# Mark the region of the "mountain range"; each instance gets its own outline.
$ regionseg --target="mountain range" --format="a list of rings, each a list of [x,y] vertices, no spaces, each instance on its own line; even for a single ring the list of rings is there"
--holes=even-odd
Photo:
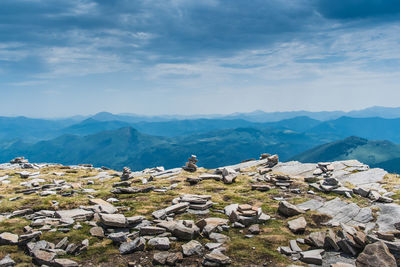
[[[141,169],[158,165],[173,167],[177,162],[184,163],[189,155],[196,154],[200,160],[199,164],[208,168],[231,164],[246,158],[253,158],[263,152],[278,153],[282,160],[294,159],[304,162],[329,161],[355,158],[367,164],[399,172],[400,152],[399,146],[400,140],[400,109],[376,107],[360,111],[344,112],[305,112],[312,117],[288,115],[304,115],[304,112],[269,113],[261,112],[223,116],[214,115],[214,118],[160,116],[156,117],[146,117],[128,114],[114,114],[102,112],[90,117],[81,116],[62,119],[35,119],[23,117],[0,117],[0,161],[5,162],[16,156],[24,156],[34,161],[50,161],[71,164],[86,162],[98,166],[102,165],[116,169],[128,166],[134,169]],[[275,120],[283,115],[289,118]],[[334,119],[325,120],[329,116]],[[347,116],[335,117],[343,114]]]

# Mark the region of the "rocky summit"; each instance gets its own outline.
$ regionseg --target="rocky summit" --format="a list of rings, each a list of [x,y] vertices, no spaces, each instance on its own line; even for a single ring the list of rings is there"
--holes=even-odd
[[[235,165],[206,169],[201,167],[201,158],[191,155],[184,167],[171,169],[157,167],[136,171],[125,168],[120,172],[106,168],[96,168],[89,164],[65,166],[60,164],[32,163],[22,157],[13,159],[8,163],[0,164],[0,266],[58,266],[62,267],[85,266],[286,266],[398,266],[400,262],[400,177],[380,169],[372,168],[356,160],[304,164],[296,161],[279,162],[279,156],[265,153],[257,160],[246,160]]]

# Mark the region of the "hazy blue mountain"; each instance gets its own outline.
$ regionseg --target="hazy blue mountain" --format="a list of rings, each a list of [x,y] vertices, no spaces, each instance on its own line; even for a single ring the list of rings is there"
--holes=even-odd
[[[336,139],[341,139],[350,136],[357,136],[372,140],[388,140],[396,143],[400,143],[400,119],[370,118],[358,118],[342,117],[335,120],[324,122],[307,131],[308,132],[320,136],[325,136],[329,139],[333,140]]]
[[[22,139],[28,142],[35,142],[39,140],[47,139],[55,137],[57,131],[63,128],[67,127],[76,122],[72,120],[68,119],[53,120],[39,119],[34,119],[21,116],[19,117],[0,117],[0,140],[7,140]]]
[[[346,114],[346,116],[350,117],[361,118],[371,117],[392,118],[400,118],[400,108],[398,107],[385,107],[376,106],[368,108],[361,110],[351,111]]]
[[[100,166],[104,165],[113,168],[120,169],[124,166],[129,166],[134,169],[141,169],[158,165],[162,165],[168,168],[175,167],[179,164],[183,165],[189,155],[196,154],[200,160],[199,164],[206,167],[211,168],[234,163],[245,158],[257,158],[262,152],[278,153],[283,161],[290,156],[299,153],[312,147],[321,142],[314,137],[288,130],[260,130],[252,128],[240,128],[228,130],[221,130],[202,134],[198,134],[173,138],[160,137],[144,134],[130,127],[126,127],[116,130],[106,131],[86,136],[66,135],[50,140],[41,142],[31,145],[20,142],[4,145],[0,153],[0,162],[7,161],[14,157],[22,155],[28,158],[33,162],[57,162],[67,164],[73,164],[85,162]]]
[[[96,133],[109,130],[113,130],[121,128],[130,126],[130,124],[126,122],[118,121],[99,121],[92,118],[88,118],[88,119],[60,130],[60,135],[67,134],[83,135],[87,135]]]
[[[263,123],[256,123],[243,120],[223,119],[204,119],[182,120],[176,120],[160,122],[144,122],[130,123],[122,121],[101,121],[90,118],[61,130],[59,135],[66,134],[86,135],[102,131],[119,129],[120,128],[130,126],[138,130],[143,133],[153,135],[171,137],[187,135],[199,133],[204,133],[217,130],[228,129],[232,129],[242,127],[250,127],[260,129],[287,129],[299,132],[305,131],[319,124],[321,122],[307,117],[299,117],[277,122]]]
[[[305,163],[310,162],[332,161],[341,160],[356,159],[366,164],[376,167],[384,167],[389,171],[400,172],[400,165],[396,164],[399,162],[400,154],[400,145],[387,141],[372,141],[362,138],[353,136],[337,141],[317,146],[291,158],[291,160],[297,160]]]

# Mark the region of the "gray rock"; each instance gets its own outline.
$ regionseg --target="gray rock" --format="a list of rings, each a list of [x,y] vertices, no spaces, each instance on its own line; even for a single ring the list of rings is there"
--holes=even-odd
[[[157,237],[153,238],[148,241],[148,245],[158,250],[168,250],[170,247],[170,242],[168,238],[166,237]]]
[[[122,232],[118,232],[116,233],[112,233],[107,236],[107,237],[115,243],[122,243],[126,242],[128,237],[127,238],[127,233]]]
[[[90,230],[90,234],[95,237],[102,238],[104,237],[104,233],[103,228],[99,227],[92,227]]]
[[[357,257],[356,264],[357,267],[375,267],[379,266],[392,267],[397,267],[396,261],[393,255],[389,251],[388,247],[381,241],[371,244],[367,245],[364,249],[362,253]]]
[[[200,242],[199,242],[195,240],[191,240],[191,241],[187,243],[182,245],[182,251],[184,256],[191,256],[197,254],[197,255],[201,255],[203,250],[203,247]]]
[[[145,226],[140,228],[140,235],[142,236],[146,236],[150,235],[150,236],[154,235],[163,234],[166,230],[164,228],[152,226]]]
[[[325,232],[313,232],[306,238],[305,239],[306,243],[307,243],[314,247],[318,248],[322,248],[324,247],[326,234]]]
[[[305,251],[300,253],[301,257],[301,261],[305,262],[303,263],[311,264],[322,265],[322,258],[321,254],[325,253],[323,249],[315,249],[317,250],[313,250]]]
[[[192,227],[188,227],[182,224],[183,223],[178,223],[176,224],[175,224],[172,234],[176,237],[181,240],[192,240],[199,232],[199,228],[196,226]]]
[[[288,222],[288,226],[290,230],[294,233],[303,232],[305,231],[307,224],[307,223],[304,217],[299,217],[299,218],[289,221]]]
[[[302,250],[298,245],[296,240],[290,240],[289,246],[290,244],[290,249],[295,252],[302,252]]]
[[[63,239],[56,244],[55,248],[58,249],[63,249],[63,250],[67,247],[68,243],[68,237],[64,237]]]
[[[0,234],[0,245],[14,245],[18,244],[19,239],[18,235],[11,233],[8,232],[4,232]]]
[[[35,262],[40,265],[51,265],[56,256],[56,253],[52,252],[50,252],[40,249],[33,251],[32,256]]]
[[[70,210],[60,210],[55,212],[55,217],[64,219],[64,218],[68,219],[81,220],[87,220],[91,219],[94,213],[91,211],[86,210],[82,209],[74,209]]]
[[[15,265],[17,263],[9,256],[11,255],[7,255],[2,259],[0,261],[0,267],[11,267]]]
[[[230,238],[227,236],[223,234],[215,233],[211,233],[209,237],[209,239],[217,243],[225,243],[230,241]]]
[[[99,213],[99,216],[102,223],[107,226],[114,227],[118,227],[123,228],[127,226],[127,222],[126,217],[122,214],[113,214]]]
[[[119,248],[120,253],[123,254],[128,254],[132,253],[136,251],[143,251],[145,247],[145,239],[140,237],[139,237],[134,240],[130,242],[126,242],[121,244]]]
[[[58,258],[60,259],[55,259],[52,264],[53,266],[58,267],[77,267],[79,266],[78,263],[72,260],[64,258]]]
[[[214,252],[216,253],[211,252],[213,253],[206,254],[203,263],[203,265],[208,266],[216,266],[225,265],[229,265],[231,262],[230,258],[223,254],[219,252]],[[209,265],[207,264],[211,263],[218,264],[216,265]]]
[[[251,234],[258,235],[260,232],[260,228],[258,224],[253,224],[255,225],[251,225],[248,229]]]
[[[281,201],[279,204],[279,206],[278,211],[285,216],[289,217],[298,215],[304,213],[304,210],[301,209],[290,203],[286,201]]]

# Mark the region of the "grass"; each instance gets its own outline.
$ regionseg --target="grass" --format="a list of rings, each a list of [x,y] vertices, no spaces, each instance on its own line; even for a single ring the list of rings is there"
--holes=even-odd
[[[290,203],[297,204],[304,202],[312,198],[323,198],[328,200],[338,197],[347,201],[352,201],[363,207],[370,205],[367,199],[356,196],[352,199],[346,199],[341,195],[316,192],[315,196],[304,193],[298,195],[285,193],[279,189],[274,188],[266,192],[251,191],[252,178],[241,173],[237,178],[236,183],[228,185],[212,180],[204,180],[193,186],[184,181],[189,177],[195,177],[208,170],[202,169],[195,173],[184,172],[172,179],[161,179],[157,178],[149,184],[159,188],[169,186],[173,183],[178,183],[178,187],[174,190],[163,192],[155,192],[126,195],[115,195],[110,192],[113,183],[118,182],[120,178],[112,178],[103,180],[93,179],[94,185],[87,185],[87,178],[98,175],[98,171],[92,170],[77,170],[73,172],[57,167],[51,167],[40,170],[42,179],[49,183],[53,180],[64,180],[73,186],[77,193],[70,197],[63,197],[59,195],[40,197],[35,194],[29,195],[17,194],[13,192],[25,188],[19,184],[30,179],[22,179],[13,171],[0,171],[0,176],[7,174],[11,176],[9,185],[0,185],[3,197],[0,206],[0,213],[9,212],[19,209],[30,208],[36,211],[43,209],[53,210],[75,208],[81,206],[89,205],[88,194],[82,193],[81,188],[90,188],[96,190],[92,197],[106,199],[112,197],[117,197],[121,201],[115,204],[125,216],[143,215],[148,219],[152,219],[151,213],[156,210],[164,208],[170,205],[172,200],[182,194],[208,194],[212,196],[212,201],[215,203],[206,217],[227,217],[219,211],[231,203],[248,204],[262,208],[263,212],[273,217],[264,225],[260,225],[261,233],[251,238],[244,237],[247,233],[247,229],[231,229],[226,233],[231,239],[228,245],[227,255],[231,257],[234,266],[261,266],[266,263],[270,266],[286,266],[291,263],[291,259],[282,255],[276,251],[279,246],[288,246],[289,240],[303,237],[310,232],[325,230],[319,223],[328,219],[315,212],[308,212],[299,216],[304,216],[308,223],[306,233],[296,236],[287,229],[287,222],[298,217],[287,218],[280,216],[277,212],[279,202],[272,198],[282,196],[288,199]],[[78,244],[85,239],[89,240],[90,245],[87,251],[76,257],[66,256],[77,261],[94,265],[109,264],[115,262],[114,266],[125,266],[130,257],[119,255],[118,247],[112,244],[110,240],[92,237],[89,233],[90,225],[81,221],[82,228],[78,230],[71,229],[69,233],[53,232],[43,232],[41,239],[56,243],[66,236],[74,243]],[[0,246],[0,256],[2,257],[9,253],[19,266],[31,266],[31,258],[26,255],[15,246]],[[31,223],[23,218],[13,218],[0,222],[0,232],[8,231],[19,234],[23,234],[23,227]],[[393,189],[400,184],[400,176],[388,175],[383,181],[385,189]],[[175,216],[176,219],[191,220],[196,221],[204,217],[186,213]],[[300,179],[295,179],[293,186],[301,188],[303,193],[308,190],[308,184]],[[181,242],[172,242],[172,250],[180,250]],[[141,187],[140,180],[136,178],[132,181],[132,186]],[[393,199],[400,201],[400,190],[395,190],[396,194]],[[22,196],[21,200],[9,201],[8,199],[17,196]],[[64,176],[55,176],[53,172],[64,172]],[[256,171],[255,167],[245,170],[249,172]],[[54,207],[51,201],[56,201],[60,204]],[[204,244],[207,239],[198,239]]]

